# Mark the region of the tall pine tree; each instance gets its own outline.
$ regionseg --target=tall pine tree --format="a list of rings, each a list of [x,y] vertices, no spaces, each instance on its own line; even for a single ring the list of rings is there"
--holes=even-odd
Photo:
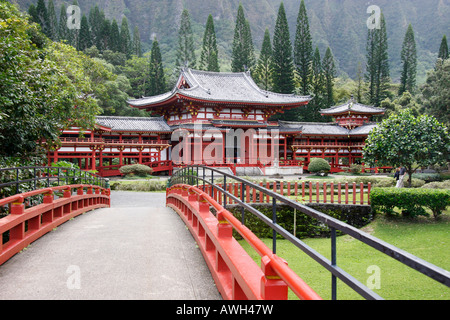
[[[203,43],[200,61],[200,70],[219,72],[220,70],[218,59],[218,52],[214,22],[212,15],[210,14],[208,18],[204,35],[203,39]]]
[[[407,29],[402,47],[401,54],[402,69],[400,83],[400,87],[398,93],[400,97],[406,90],[413,94],[415,91],[416,84],[417,62],[417,54],[416,45],[413,28],[410,23]]]
[[[193,34],[191,26],[190,17],[188,10],[184,9],[182,13],[181,18],[180,28],[178,34],[178,47],[177,51],[176,64],[179,67],[183,67],[186,63],[191,68],[196,69],[196,58],[195,54]]]
[[[126,55],[126,58],[130,60],[132,53],[131,34],[130,36],[128,21],[126,17],[123,17],[120,30],[120,52]]]
[[[49,27],[48,34],[50,39],[54,41],[59,41],[58,22],[54,4],[53,0],[49,0],[48,5],[47,11],[48,15],[48,29]]]
[[[264,38],[262,45],[261,51],[257,65],[254,74],[254,78],[258,85],[265,90],[272,90],[272,75],[273,71],[272,52],[273,54],[269,30],[266,27]]]
[[[88,21],[88,18],[84,15],[83,14],[81,21],[79,36],[78,41],[77,50],[82,51],[92,46],[92,43],[90,33],[90,29]]]
[[[110,34],[109,38],[110,38],[109,44],[109,48],[108,49],[114,52],[120,52],[120,32],[118,24],[115,18],[113,21],[110,28]]]
[[[36,8],[36,18],[41,27],[42,31],[45,35],[49,37],[50,28],[49,24],[49,20],[47,8],[44,0],[38,0]]]
[[[312,62],[311,71],[311,87],[312,93],[314,97],[312,101],[308,105],[308,112],[303,115],[303,121],[316,122],[323,121],[324,119],[320,114],[320,110],[325,108],[327,105],[327,94],[326,81],[323,70],[320,53],[318,47],[316,47],[313,58]]]
[[[326,93],[325,94],[325,108],[331,107],[334,103],[334,80],[336,76],[336,69],[333,55],[330,47],[328,47],[325,54],[322,64],[323,72],[325,80]]]
[[[254,66],[255,62],[254,50],[249,22],[245,19],[244,10],[242,4],[240,3],[238,10],[234,35],[232,51],[232,72],[242,72],[248,70]]]
[[[102,14],[97,4],[95,7],[92,7],[89,13],[89,23],[91,30],[91,39],[92,43],[96,46],[98,50],[101,50],[101,31],[104,18],[105,20],[104,13]]]
[[[149,84],[149,88],[148,95],[152,96],[164,93],[166,89],[166,85],[164,72],[161,54],[158,41],[154,39],[152,46],[150,58]]]
[[[294,81],[294,69],[292,57],[292,45],[291,45],[289,29],[283,2],[280,5],[276,22],[273,43],[273,53],[272,57],[273,63],[273,91],[286,94],[293,93],[295,88]]]
[[[380,28],[369,29],[367,41],[367,57],[366,80],[368,83],[368,99],[370,103],[376,106],[380,105],[381,101],[385,99],[388,95],[388,89],[390,81],[390,74],[388,54],[388,47],[386,25],[384,16],[381,12],[380,19]]]
[[[66,7],[64,3],[61,4],[61,5],[59,22],[58,27],[59,40],[66,40],[69,44],[70,42],[70,37],[69,30],[67,26],[67,18]]]
[[[302,0],[300,6],[299,13],[297,19],[297,26],[294,47],[294,61],[300,80],[300,90],[302,94],[307,95],[309,94],[310,86],[311,66],[313,55],[312,38],[310,32],[309,22],[305,4],[303,0]]]
[[[444,60],[448,59],[449,57],[449,52],[447,40],[446,35],[444,35],[442,39],[441,44],[439,49],[438,58]]]
[[[135,26],[133,34],[132,50],[132,54],[138,56],[138,57],[142,57],[142,50],[141,39],[139,29],[137,26]]]

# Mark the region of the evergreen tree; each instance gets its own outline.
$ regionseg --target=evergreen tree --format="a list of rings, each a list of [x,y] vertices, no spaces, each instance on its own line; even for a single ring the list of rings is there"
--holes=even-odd
[[[294,81],[294,68],[292,58],[292,45],[291,45],[289,29],[283,2],[280,5],[276,22],[273,43],[273,53],[272,57],[273,61],[273,91],[280,93],[293,93],[295,88]]]
[[[120,52],[120,33],[118,24],[116,20],[117,19],[114,19],[111,25],[110,29],[110,33],[109,50],[110,50],[114,52]]]
[[[186,62],[189,67],[195,69],[196,67],[196,59],[194,45],[193,34],[191,26],[190,17],[188,10],[184,9],[182,13],[180,27],[178,35],[178,47],[177,52],[176,65],[179,67],[185,66]]]
[[[308,113],[304,116],[303,121],[316,122],[325,120],[320,114],[320,110],[327,107],[327,94],[326,81],[323,70],[320,53],[318,47],[316,47],[315,52],[313,58],[311,70],[311,83],[312,93],[314,98],[308,105]]]
[[[265,90],[272,90],[272,74],[273,70],[272,59],[272,47],[269,30],[266,28],[263,42],[259,59],[254,74],[255,81]]]
[[[220,72],[220,69],[218,59],[218,52],[214,22],[212,15],[210,14],[208,18],[204,35],[203,39],[203,43],[200,62],[200,70]]]
[[[309,94],[310,86],[311,68],[311,64],[313,56],[312,38],[310,33],[309,22],[305,5],[304,0],[302,0],[300,6],[299,12],[297,20],[297,27],[295,39],[294,50],[294,60],[300,80],[300,89],[301,93],[305,95]]]
[[[326,91],[325,96],[325,102],[324,107],[326,108],[330,107],[334,105],[334,96],[333,98],[334,90],[334,80],[336,76],[336,71],[334,59],[331,49],[328,47],[325,54],[322,64],[323,72],[324,74]]]
[[[402,48],[401,55],[402,69],[400,83],[400,87],[398,93],[400,97],[405,91],[409,91],[410,93],[414,93],[416,84],[417,60],[416,42],[415,41],[414,32],[411,24],[409,24],[405,36]]]
[[[151,52],[150,60],[149,83],[150,83],[148,92],[150,96],[161,94],[165,92],[166,88],[165,78],[161,54],[158,42],[156,39],[153,42]]]
[[[49,0],[47,9],[48,15],[49,38],[54,41],[58,41],[59,39],[58,24],[57,16],[56,14],[53,0]]]
[[[38,0],[36,8],[36,16],[37,20],[41,27],[42,31],[45,35],[49,37],[49,28],[50,30],[49,23],[49,18],[47,9],[44,0]]]
[[[120,32],[120,52],[121,52],[126,55],[127,59],[130,59],[132,54],[131,38],[129,30],[128,21],[126,17],[123,17]]]
[[[36,6],[33,4],[32,4],[29,6],[28,13],[30,15],[32,23],[33,22],[39,24],[39,20],[37,14]]]
[[[250,27],[249,22],[245,19],[244,10],[242,4],[240,4],[238,10],[235,29],[233,42],[232,53],[232,72],[242,72],[250,69],[255,63],[254,49],[252,39]]]
[[[439,60],[440,59],[445,60],[449,58],[449,52],[447,40],[446,35],[444,35],[442,40],[441,43],[438,55]]]
[[[90,30],[88,22],[88,18],[84,15],[83,14],[81,21],[81,26],[79,34],[78,41],[77,50],[82,51],[92,46],[92,43],[90,34]]]
[[[112,45],[111,32],[112,26],[111,22],[107,19],[104,19],[102,23],[101,33],[100,36],[100,40],[98,43],[98,49],[102,52],[105,50],[112,50]]]
[[[362,63],[360,62],[358,62],[357,77],[357,86],[356,99],[358,103],[362,103],[363,98],[364,82],[363,78],[364,79]]]
[[[133,54],[139,57],[142,57],[142,52],[141,39],[139,29],[137,26],[135,26],[133,34],[132,50],[132,54]]]
[[[67,26],[67,18],[66,7],[64,3],[62,3],[60,11],[60,16],[59,20],[58,29],[59,40],[67,40],[67,42],[70,42],[70,37],[69,30]]]
[[[101,34],[103,22],[104,18],[105,20],[104,13],[102,14],[97,4],[95,7],[92,7],[89,13],[89,23],[91,30],[91,38],[92,44],[96,46],[98,48],[97,49],[101,50]]]
[[[380,22],[380,29],[369,29],[367,43],[367,57],[366,80],[368,83],[368,98],[369,102],[376,106],[379,106],[382,100],[386,98],[388,94],[388,88],[390,81],[390,74],[388,56],[388,48],[386,26],[384,15],[381,13]]]

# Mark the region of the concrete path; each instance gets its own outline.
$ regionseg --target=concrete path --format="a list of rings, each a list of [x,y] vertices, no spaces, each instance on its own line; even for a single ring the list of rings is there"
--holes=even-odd
[[[194,240],[182,221],[174,211],[165,207],[165,193],[156,193],[112,192],[112,208],[92,211],[62,225],[55,230],[33,243],[30,247],[17,255],[0,267],[0,300],[14,299],[61,300],[190,300],[217,300],[221,299],[210,273]]]

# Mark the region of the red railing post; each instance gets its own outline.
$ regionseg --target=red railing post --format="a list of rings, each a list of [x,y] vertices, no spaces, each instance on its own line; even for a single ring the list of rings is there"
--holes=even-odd
[[[260,293],[263,300],[288,300],[288,287],[286,283],[281,279],[271,266],[271,258],[267,256],[263,256],[261,260],[261,268],[264,274],[261,278],[261,291]],[[283,262],[287,263],[283,259]]]

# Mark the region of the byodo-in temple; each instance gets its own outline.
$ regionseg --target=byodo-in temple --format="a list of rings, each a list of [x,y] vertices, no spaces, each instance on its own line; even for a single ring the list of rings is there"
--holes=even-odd
[[[330,164],[333,172],[339,172],[353,164],[361,164],[362,152],[367,136],[376,125],[371,121],[373,116],[384,114],[383,109],[362,105],[351,99],[346,103],[321,111],[322,116],[331,116],[335,121],[331,123],[322,123],[279,121],[270,121],[271,116],[296,108],[306,111],[313,97],[288,94],[280,94],[262,90],[256,85],[249,73],[223,73],[199,71],[183,67],[174,90],[161,95],[128,101],[129,106],[151,112],[159,117],[140,118],[132,117],[97,117],[95,129],[83,133],[81,138],[79,128],[71,128],[63,132],[59,148],[48,152],[49,163],[65,160],[78,164],[82,169],[95,170],[103,177],[120,175],[119,168],[128,164],[144,164],[153,168],[154,173],[171,173],[174,168],[185,165],[202,164],[231,170],[235,174],[298,174],[304,172],[313,157],[325,158]]]

